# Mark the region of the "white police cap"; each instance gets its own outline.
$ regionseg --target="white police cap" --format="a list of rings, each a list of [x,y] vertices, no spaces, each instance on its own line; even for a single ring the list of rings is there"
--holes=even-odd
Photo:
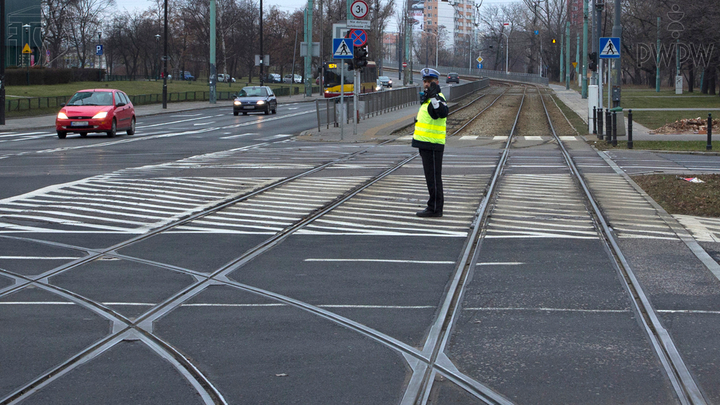
[[[428,78],[432,78],[439,79],[439,73],[437,70],[430,68],[424,68],[421,70],[421,74],[423,79]]]

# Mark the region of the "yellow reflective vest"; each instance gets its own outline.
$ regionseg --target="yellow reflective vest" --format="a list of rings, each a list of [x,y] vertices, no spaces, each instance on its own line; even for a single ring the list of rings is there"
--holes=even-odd
[[[446,129],[446,118],[433,119],[428,112],[428,105],[432,102],[428,99],[421,105],[416,118],[415,128],[413,136],[413,139],[419,141],[445,145]],[[445,99],[444,95],[440,93],[443,99]]]

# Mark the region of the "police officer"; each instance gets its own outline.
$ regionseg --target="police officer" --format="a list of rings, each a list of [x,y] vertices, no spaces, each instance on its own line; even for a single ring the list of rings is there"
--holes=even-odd
[[[421,105],[417,115],[413,137],[412,146],[418,148],[422,160],[424,172],[429,194],[429,198],[426,209],[415,214],[420,217],[442,217],[443,213],[444,200],[442,180],[442,162],[446,133],[446,120],[449,110],[444,96],[438,84],[439,74],[437,70],[424,67],[421,71],[423,82],[423,90],[420,94],[421,98]]]

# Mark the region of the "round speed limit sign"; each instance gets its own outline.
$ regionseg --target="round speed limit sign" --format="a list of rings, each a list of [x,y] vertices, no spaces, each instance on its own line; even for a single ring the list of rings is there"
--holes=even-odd
[[[357,19],[362,19],[368,14],[369,8],[366,2],[362,0],[355,0],[351,5],[351,14]]]

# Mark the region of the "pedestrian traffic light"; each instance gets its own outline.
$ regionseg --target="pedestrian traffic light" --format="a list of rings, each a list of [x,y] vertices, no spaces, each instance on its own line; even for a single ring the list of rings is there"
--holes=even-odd
[[[593,52],[589,54],[589,63],[588,68],[592,71],[596,71],[597,69],[597,52]]]
[[[354,47],[354,60],[355,68],[358,69],[362,68],[366,66],[368,62],[368,53],[366,47]]]

